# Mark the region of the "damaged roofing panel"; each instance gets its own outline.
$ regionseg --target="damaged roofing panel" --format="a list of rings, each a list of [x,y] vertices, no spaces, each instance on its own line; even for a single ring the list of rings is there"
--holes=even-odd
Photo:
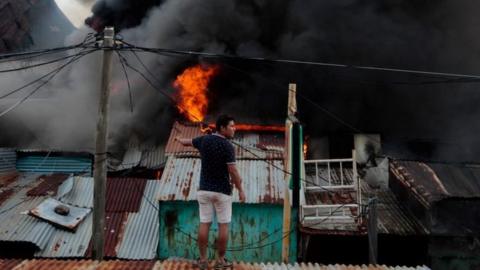
[[[67,194],[58,200],[70,204],[74,206],[90,208],[93,208],[93,177],[74,177],[73,186],[72,190]]]
[[[75,230],[77,227],[85,218],[92,210],[89,208],[84,208],[76,207],[63,203],[51,198],[47,198],[42,202],[34,208],[29,211],[30,215],[34,216],[41,219],[49,222],[56,226],[60,226],[66,229],[71,230]]]
[[[447,198],[480,198],[480,166],[476,165],[452,164],[428,163],[409,161],[405,161],[391,160],[390,171],[396,179],[409,188],[412,192],[424,205],[428,206],[432,203]]]
[[[60,258],[65,257],[84,257],[86,253],[92,234],[92,214],[89,214],[82,223],[80,223],[75,233],[59,229],[55,229],[55,231],[52,236],[49,240],[45,248],[36,252],[34,256],[37,257],[56,257]]]
[[[106,212],[137,212],[140,207],[141,201],[145,187],[146,181],[145,179],[127,178],[108,178],[107,182],[106,199]]]
[[[140,210],[136,213],[130,213],[128,216],[123,238],[120,243],[117,254],[117,258],[128,259],[151,259],[155,258],[159,238],[159,234],[158,230],[159,226],[158,208],[158,204],[155,197],[160,188],[160,181],[156,180],[149,180],[146,185],[144,197],[142,199]]]
[[[142,153],[142,158],[141,158],[139,166],[142,167],[150,169],[156,169],[161,167],[166,164],[165,146],[159,146],[157,147],[145,150]]]
[[[236,133],[232,143],[235,149],[237,159],[283,159],[284,139],[284,132],[240,131]],[[194,148],[189,146],[187,147],[174,140],[176,137],[187,138],[193,138],[204,135],[201,131],[199,124],[183,124],[175,122],[165,149],[165,154],[169,156],[173,155],[179,157],[198,157],[199,155],[198,151]]]
[[[0,174],[11,172],[16,170],[16,159],[17,159],[15,150],[10,148],[0,148]]]
[[[245,192],[247,203],[283,203],[284,180],[283,162],[280,160],[265,161],[261,160],[236,160],[237,168],[243,180],[242,184]],[[161,179],[160,189],[157,198],[162,201],[175,200],[180,200],[185,201],[196,200],[196,192],[199,184],[201,163],[199,158],[180,158],[170,157],[168,161]],[[233,194],[233,201],[238,203],[238,192],[235,190]]]
[[[35,207],[43,201],[44,197],[26,197],[24,192],[16,194],[0,207],[0,232],[0,241],[15,241],[30,242],[36,245],[39,249],[43,249],[47,244],[49,239],[56,229],[46,222],[37,219],[26,214],[31,209]]]

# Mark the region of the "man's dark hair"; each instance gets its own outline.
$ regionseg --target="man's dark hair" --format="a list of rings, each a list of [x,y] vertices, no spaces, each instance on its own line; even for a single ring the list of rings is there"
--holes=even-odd
[[[222,127],[227,127],[230,121],[234,121],[234,118],[228,115],[220,115],[217,119],[216,124],[216,128],[217,132],[221,130],[219,129]]]

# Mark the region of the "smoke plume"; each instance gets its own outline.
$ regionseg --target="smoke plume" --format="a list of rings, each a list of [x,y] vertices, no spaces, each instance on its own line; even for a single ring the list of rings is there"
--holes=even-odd
[[[478,69],[479,58],[477,30],[480,19],[476,13],[479,4],[472,1],[408,1],[390,0],[384,1],[343,0],[339,1],[287,0],[172,0],[156,1],[98,0],[93,9],[93,16],[85,21],[98,32],[106,25],[114,25],[125,41],[141,46],[271,58],[275,58],[458,73],[475,74]],[[171,83],[184,68],[200,62],[221,64],[221,71],[210,86],[211,104],[209,114],[211,118],[220,113],[231,113],[242,121],[252,121],[263,123],[282,123],[286,114],[287,88],[290,81],[298,84],[299,117],[312,137],[363,132],[380,133],[387,150],[402,157],[411,157],[419,154],[428,159],[466,161],[475,161],[480,155],[476,134],[480,127],[477,120],[479,94],[475,82],[435,76],[408,75],[399,73],[264,62],[165,56],[137,53],[153,75],[148,74],[131,52],[123,52],[124,57],[153,81],[158,88],[173,94]],[[71,142],[77,145],[91,145],[97,102],[98,61],[92,56],[90,60],[69,70],[69,74],[51,86],[59,103],[70,98],[74,104],[42,107],[50,112],[34,116],[44,123],[56,118],[57,124],[30,125],[33,106],[27,105],[11,114],[7,121],[22,120],[15,130],[28,129],[43,140],[55,133],[55,142]],[[118,93],[112,95],[110,132],[114,143],[121,144],[133,136],[142,140],[159,141],[168,134],[172,120],[178,116],[170,101],[144,81],[141,76],[128,69],[135,112],[130,112],[128,91],[118,58],[115,63],[114,82],[118,87]],[[334,113],[341,121],[326,114],[324,110]],[[45,131],[44,135],[37,135],[40,128]],[[80,31],[73,36],[82,36]]]

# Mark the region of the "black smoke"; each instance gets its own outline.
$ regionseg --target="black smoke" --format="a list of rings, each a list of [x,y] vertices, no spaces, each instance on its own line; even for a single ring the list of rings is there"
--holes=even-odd
[[[340,63],[345,64],[472,74],[478,74],[480,59],[478,29],[480,18],[476,13],[480,5],[474,1],[341,0],[337,1],[295,0],[166,0],[160,1],[98,0],[93,9],[93,15],[86,21],[99,32],[106,25],[115,25],[125,40],[140,46],[230,54],[244,56]],[[222,112],[233,114],[242,120],[269,123],[282,123],[286,115],[287,87],[290,82],[297,82],[299,116],[310,136],[348,137],[357,132],[381,133],[385,148],[391,154],[400,157],[421,157],[426,159],[458,161],[476,161],[480,156],[480,144],[476,135],[480,128],[478,103],[480,96],[476,81],[433,76],[306,65],[236,60],[212,59],[197,57],[170,57],[140,54],[146,65],[155,73],[157,86],[172,93],[171,82],[185,68],[193,63],[219,64],[222,70],[210,86],[212,104],[209,113],[211,118]],[[179,116],[166,98],[148,87],[138,75],[135,82],[134,96],[137,104],[133,118],[118,125],[123,139],[133,135],[143,138],[158,138],[158,133],[165,134],[172,120]],[[129,62],[139,65],[132,54],[124,53]],[[322,109],[328,110],[337,117],[332,117]],[[122,78],[119,70],[117,78]]]

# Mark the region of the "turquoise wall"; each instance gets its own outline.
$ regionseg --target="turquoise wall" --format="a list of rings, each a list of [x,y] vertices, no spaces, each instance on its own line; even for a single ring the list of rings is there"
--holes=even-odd
[[[228,249],[226,257],[231,260],[253,262],[281,262],[283,205],[261,204],[239,204],[233,203],[233,209],[232,222],[230,226],[230,236]],[[175,202],[160,202],[160,232],[158,254],[160,259],[175,257],[194,259],[199,258],[196,240],[199,222],[197,202]],[[208,255],[211,260],[215,258],[214,242],[217,234],[217,227],[214,221],[210,230]],[[297,237],[295,230],[291,233],[290,262],[296,262],[296,247]]]

